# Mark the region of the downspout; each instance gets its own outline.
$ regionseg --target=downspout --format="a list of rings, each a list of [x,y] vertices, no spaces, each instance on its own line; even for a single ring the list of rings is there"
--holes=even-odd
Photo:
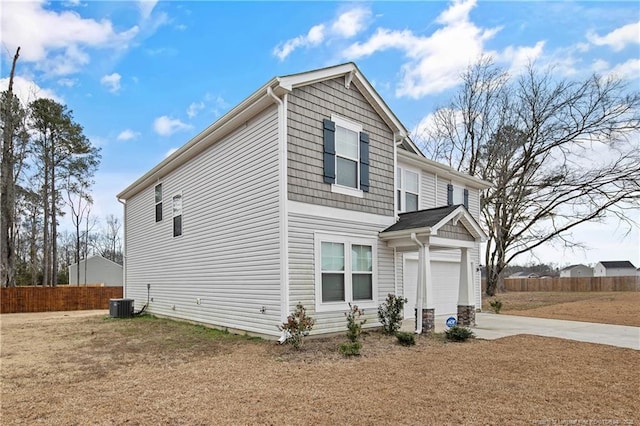
[[[282,323],[286,323],[289,312],[289,291],[288,256],[288,235],[287,182],[287,117],[288,97],[286,93],[282,99],[275,95],[270,85],[267,89],[267,95],[271,97],[278,106],[278,136],[279,148],[278,152],[279,160],[279,188],[280,234],[280,271],[281,293],[280,320]],[[285,331],[282,331],[278,341],[283,344],[288,337]]]
[[[420,249],[419,253],[418,272],[418,277],[416,301],[416,334],[422,334],[422,313],[423,303],[422,286],[424,279],[424,245],[417,237],[416,233],[411,233],[411,238],[416,244]]]
[[[126,294],[127,263],[126,258],[126,242],[127,230],[126,201],[117,198],[117,201],[123,205],[123,222],[124,226],[123,239],[123,292],[123,299]]]

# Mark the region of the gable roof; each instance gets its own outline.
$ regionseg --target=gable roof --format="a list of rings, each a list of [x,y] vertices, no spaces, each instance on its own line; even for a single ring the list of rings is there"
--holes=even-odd
[[[608,268],[630,268],[635,269],[635,266],[629,261],[603,261],[599,262],[603,267]]]
[[[117,195],[118,199],[126,200],[154,183],[199,154],[230,133],[237,127],[251,118],[275,102],[271,95],[280,97],[296,88],[327,80],[344,77],[346,86],[355,85],[393,132],[397,142],[403,142],[404,148],[411,148],[417,157],[424,157],[424,155],[408,136],[409,132],[391,110],[353,62],[343,64],[311,71],[279,77],[274,77],[252,94],[149,171]]]
[[[399,218],[397,222],[380,232],[380,237],[384,239],[386,237],[395,237],[420,232],[427,232],[434,236],[439,229],[450,221],[460,221],[473,237],[477,239],[486,239],[486,235],[480,226],[463,205],[453,205],[398,214]]]
[[[570,265],[560,270],[563,271],[572,270],[572,269],[580,267],[589,268],[588,266],[581,264],[573,264],[575,265]]]

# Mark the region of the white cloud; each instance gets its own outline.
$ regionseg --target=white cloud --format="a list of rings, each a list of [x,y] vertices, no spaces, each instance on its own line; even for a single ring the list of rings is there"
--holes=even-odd
[[[610,68],[608,63],[604,61],[596,61],[593,66],[595,72],[608,77],[612,77],[624,80],[638,81],[637,80],[640,73],[640,59],[630,59],[623,63],[615,65],[614,67]]]
[[[627,44],[640,44],[640,21],[617,28],[604,36],[600,36],[593,32],[589,32],[587,35],[587,39],[593,44],[597,46],[609,46],[615,51],[620,51],[625,48]]]
[[[179,131],[183,131],[188,130],[192,128],[192,126],[181,121],[181,120],[172,118],[165,115],[155,119],[153,125],[154,131],[158,134],[162,136],[169,136]]]
[[[20,57],[21,61],[36,63],[37,68],[50,75],[64,75],[74,73],[89,62],[89,57],[84,49],[89,48],[106,48],[119,49],[125,47],[138,32],[137,25],[123,32],[115,32],[111,21],[104,19],[99,21],[82,17],[75,11],[70,10],[58,11],[47,10],[49,3],[41,0],[24,2],[3,2],[3,12],[0,19],[3,42],[3,54],[13,55],[17,47],[21,46]]]
[[[64,100],[52,90],[41,87],[33,81],[21,76],[15,76],[14,79],[13,92],[24,105],[26,105],[32,101],[39,98],[47,98],[52,99],[60,103]],[[0,79],[0,90],[7,90],[9,82],[9,77]]]
[[[76,85],[77,81],[76,79],[66,78],[62,78],[57,81],[58,85],[64,86],[67,87],[72,87]]]
[[[194,102],[190,104],[186,111],[189,118],[191,119],[198,115],[200,111],[201,111],[205,108],[205,104],[201,101],[202,102]]]
[[[159,0],[140,0],[137,4],[140,11],[141,17],[144,20],[148,19],[156,5],[158,1]]]
[[[496,54],[494,58],[499,61],[510,63],[510,69],[507,71],[512,75],[519,74],[526,69],[529,64],[542,55],[543,50],[545,43],[544,41],[540,41],[536,43],[536,45],[531,47],[527,46],[521,46],[517,47],[509,46],[500,53]]]
[[[453,3],[437,17],[436,22],[444,25],[428,36],[419,36],[408,30],[398,31],[380,28],[364,43],[356,42],[343,52],[344,57],[353,60],[385,49],[397,49],[402,51],[409,61],[402,65],[402,80],[396,90],[396,95],[417,98],[430,94],[440,93],[458,84],[461,73],[484,53],[484,43],[496,34],[501,28],[482,29],[469,20],[469,13],[475,5],[475,0],[457,1]]]
[[[111,93],[117,93],[120,89],[121,75],[117,73],[111,73],[113,74],[103,76],[100,81],[102,85],[108,88]]]
[[[273,49],[273,54],[281,60],[285,59],[296,49],[302,47],[313,47],[330,40],[351,38],[366,28],[367,22],[371,15],[371,11],[363,7],[355,7],[340,14],[331,22],[317,24],[310,28],[307,34],[298,36],[281,43]]]
[[[140,135],[141,134],[130,129],[126,129],[124,130],[118,134],[117,139],[117,140],[122,141],[126,141],[135,139],[139,137]]]
[[[352,37],[364,29],[366,24],[367,19],[371,16],[371,11],[365,8],[358,7],[341,14],[333,23],[331,27],[335,34],[345,38],[349,38]]]

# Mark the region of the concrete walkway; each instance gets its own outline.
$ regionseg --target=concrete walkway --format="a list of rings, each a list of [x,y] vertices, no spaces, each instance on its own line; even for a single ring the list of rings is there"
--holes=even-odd
[[[483,339],[497,339],[503,337],[520,334],[526,334],[567,339],[585,342],[602,344],[640,350],[640,327],[625,326],[551,319],[537,318],[489,313],[477,313],[476,318],[477,326],[472,329],[477,337]]]

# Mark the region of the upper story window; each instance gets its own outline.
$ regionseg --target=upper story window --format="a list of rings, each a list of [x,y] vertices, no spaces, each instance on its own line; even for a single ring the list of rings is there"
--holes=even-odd
[[[162,221],[162,212],[163,214],[162,205],[162,184],[160,183],[155,186],[155,221],[158,222]]]
[[[447,205],[464,205],[468,210],[469,206],[469,201],[468,203],[469,194],[468,189],[458,185],[449,183],[447,186]]]
[[[316,311],[323,311],[342,310],[346,308],[347,303],[355,303],[361,307],[371,307],[375,306],[377,291],[376,287],[375,246],[376,240],[342,235],[324,235],[316,234],[315,240],[316,272]]]
[[[363,197],[363,193],[369,191],[369,139],[367,134],[363,133],[361,125],[338,116],[332,115],[331,120],[327,119],[323,120],[323,139],[324,151],[323,155],[324,169],[324,182],[332,184],[332,192],[359,197]]]
[[[399,212],[409,212],[419,210],[419,185],[420,175],[418,172],[399,167],[397,169],[397,207]]]
[[[182,195],[178,194],[178,195],[173,196],[173,237],[182,236]]]

